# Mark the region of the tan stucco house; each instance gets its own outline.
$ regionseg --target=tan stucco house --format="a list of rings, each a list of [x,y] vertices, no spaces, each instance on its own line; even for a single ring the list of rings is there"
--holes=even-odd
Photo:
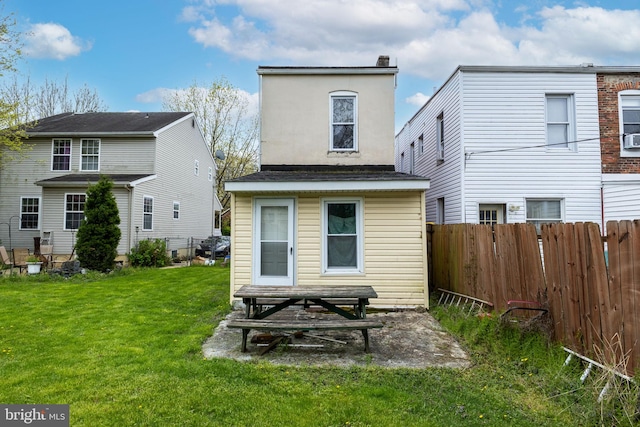
[[[394,171],[394,95],[398,67],[388,65],[388,57],[381,57],[376,66],[354,67],[288,67],[260,66],[257,71],[260,81],[261,148],[259,172],[227,182],[225,187],[231,194],[232,251],[231,258],[231,295],[242,285],[308,286],[313,285],[372,285],[379,296],[372,304],[379,307],[424,306],[428,304],[426,251],[425,190],[429,188],[429,179]]]

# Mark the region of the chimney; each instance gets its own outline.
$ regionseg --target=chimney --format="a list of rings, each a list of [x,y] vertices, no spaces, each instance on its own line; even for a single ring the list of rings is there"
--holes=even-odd
[[[376,66],[379,67],[389,67],[389,56],[387,55],[382,55],[378,58]]]

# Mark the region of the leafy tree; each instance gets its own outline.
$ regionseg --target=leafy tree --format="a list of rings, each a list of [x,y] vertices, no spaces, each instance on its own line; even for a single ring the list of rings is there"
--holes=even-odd
[[[193,112],[213,155],[219,150],[225,154],[225,160],[217,160],[218,172],[216,179],[217,193],[223,207],[228,209],[230,201],[230,195],[224,192],[224,182],[257,171],[258,147],[257,143],[258,133],[258,115],[250,113],[248,95],[235,87],[225,78],[220,78],[207,87],[199,86],[196,82],[186,90],[172,92],[163,99],[163,108],[167,111],[184,111]]]
[[[18,104],[12,100],[5,99],[4,97],[0,97],[0,168],[7,162],[17,158],[22,158],[32,147],[22,142],[27,136],[18,113]],[[19,33],[14,30],[16,23],[12,15],[3,16],[3,9],[0,5],[0,77],[4,77],[8,73],[12,73],[16,71],[15,66],[16,61],[21,57],[21,45]]]
[[[84,212],[85,218],[81,223],[77,233],[76,252],[81,265],[85,268],[104,272],[113,268],[115,259],[117,255],[117,249],[121,236],[119,212],[115,198],[112,192],[113,183],[107,176],[101,176],[99,181],[88,188]]]

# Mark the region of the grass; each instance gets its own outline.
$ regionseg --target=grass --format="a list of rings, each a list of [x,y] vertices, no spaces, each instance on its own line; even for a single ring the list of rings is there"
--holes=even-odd
[[[436,307],[432,312],[461,339],[472,355],[475,365],[468,370],[436,369],[386,369],[374,367],[285,367],[262,363],[202,359],[201,345],[229,309],[229,269],[217,266],[159,270],[124,270],[109,276],[91,275],[64,280],[40,277],[0,278],[0,403],[69,403],[72,426],[396,426],[446,426],[451,425],[540,426],[600,425],[603,417],[590,393],[579,383],[580,369],[563,367],[564,355],[557,347],[549,347],[541,338],[498,329],[493,319],[469,319]]]

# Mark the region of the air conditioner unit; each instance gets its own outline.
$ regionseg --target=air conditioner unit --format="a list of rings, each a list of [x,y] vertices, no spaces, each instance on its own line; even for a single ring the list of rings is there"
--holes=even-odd
[[[627,149],[640,149],[640,134],[629,134],[624,136],[624,148]]]

